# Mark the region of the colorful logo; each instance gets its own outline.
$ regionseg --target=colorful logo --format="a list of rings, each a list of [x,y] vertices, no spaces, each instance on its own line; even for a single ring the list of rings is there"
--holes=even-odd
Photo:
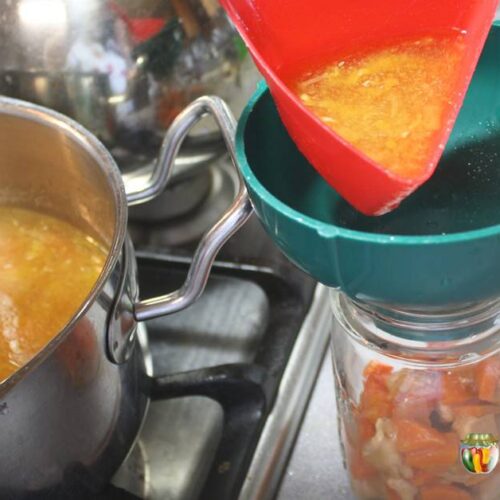
[[[462,462],[467,471],[476,474],[488,474],[494,470],[499,460],[499,454],[498,441],[490,434],[470,434],[461,442],[460,449],[460,453]]]

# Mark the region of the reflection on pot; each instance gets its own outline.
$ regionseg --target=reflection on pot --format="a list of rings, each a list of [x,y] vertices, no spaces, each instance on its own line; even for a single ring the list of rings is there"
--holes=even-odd
[[[73,117],[100,138],[110,150],[122,169],[147,165],[157,156],[163,134],[176,116],[190,101],[203,94],[216,94],[226,99],[235,111],[239,112],[258,78],[244,46],[216,0],[143,0],[136,2],[125,0],[89,0],[85,2],[74,0],[14,0],[4,7],[0,19],[0,93],[47,106]],[[220,154],[220,136],[211,123],[202,123],[193,133],[198,137],[184,148],[184,155],[196,163],[199,159],[198,149],[213,145],[213,156]]]
[[[73,387],[77,388],[83,388],[92,383],[98,374],[100,363],[98,340],[96,332],[88,318],[84,317],[75,325],[72,338],[65,339],[60,345],[56,352],[56,356],[64,368]]]

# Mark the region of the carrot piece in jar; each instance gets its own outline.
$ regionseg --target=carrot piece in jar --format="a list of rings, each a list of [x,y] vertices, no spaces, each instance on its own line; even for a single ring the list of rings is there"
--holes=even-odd
[[[391,366],[380,363],[375,361],[371,361],[365,368],[363,372],[364,379],[375,378],[386,383],[388,378],[392,374],[393,370]]]
[[[473,403],[450,407],[455,416],[460,417],[462,416],[479,418],[487,415],[496,414],[500,414],[500,405]]]
[[[479,399],[491,402],[497,402],[496,394],[499,380],[500,380],[500,359],[497,357],[492,357],[479,364],[476,370],[476,381]]]
[[[364,390],[361,396],[360,407],[360,412],[361,416],[374,424],[378,418],[390,416],[392,407],[391,399],[387,385],[387,380],[392,372],[392,367],[380,364],[372,361],[365,369],[363,374],[365,378]]]
[[[387,487],[387,491],[386,498],[388,500],[401,500],[401,498],[399,494],[396,491],[389,487]]]
[[[420,500],[448,500],[446,499],[455,500],[473,500],[473,498],[466,490],[452,485],[442,484],[433,485],[422,487],[420,491]]]
[[[433,472],[449,468],[457,462],[459,456],[458,452],[459,448],[459,441],[457,437],[454,433],[443,434],[444,440],[441,444],[430,446],[424,449],[417,450],[406,453],[404,457],[407,465],[415,469]]]
[[[468,378],[465,373],[452,372],[443,374],[442,379],[442,403],[451,405],[463,403],[474,398],[475,397],[474,384],[474,380],[472,376]]]
[[[415,471],[411,479],[412,484],[417,487],[423,486],[427,484],[430,484],[436,481],[436,476],[428,472],[429,471],[417,470],[419,471]]]
[[[359,441],[362,445],[372,438],[375,434],[376,430],[375,428],[375,424],[371,421],[361,416],[358,422],[358,437]]]
[[[397,420],[393,422],[396,429],[396,445],[399,452],[404,453],[422,450],[426,450],[446,446],[447,442],[446,434],[441,433],[429,426],[410,420]]]

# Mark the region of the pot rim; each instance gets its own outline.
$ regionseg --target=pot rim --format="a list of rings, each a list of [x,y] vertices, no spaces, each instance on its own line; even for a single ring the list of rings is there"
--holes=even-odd
[[[26,101],[0,96],[0,115],[8,115],[36,122],[40,125],[49,127],[59,131],[69,140],[85,151],[101,169],[112,191],[115,203],[115,219],[112,239],[104,266],[99,276],[91,290],[76,312],[65,325],[31,360],[16,371],[6,379],[0,382],[0,396],[20,381],[27,373],[31,371],[44,361],[67,336],[79,320],[83,317],[102,290],[121,253],[127,232],[127,224],[128,210],[124,183],[118,166],[107,149],[95,136],[76,121],[64,115],[52,110]]]

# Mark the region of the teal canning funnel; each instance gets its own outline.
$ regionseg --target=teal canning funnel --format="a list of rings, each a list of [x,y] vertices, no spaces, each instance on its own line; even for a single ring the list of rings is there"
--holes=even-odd
[[[379,217],[363,216],[342,199],[316,172],[299,151],[287,132],[266,86],[259,86],[239,121],[236,140],[237,159],[255,211],[268,233],[291,261],[317,280],[331,287],[337,287],[353,298],[380,303],[420,307],[468,304],[500,296],[500,24],[495,24],[492,29],[450,140],[437,170],[431,180],[406,200],[392,213]],[[344,168],[340,162],[334,168]]]

